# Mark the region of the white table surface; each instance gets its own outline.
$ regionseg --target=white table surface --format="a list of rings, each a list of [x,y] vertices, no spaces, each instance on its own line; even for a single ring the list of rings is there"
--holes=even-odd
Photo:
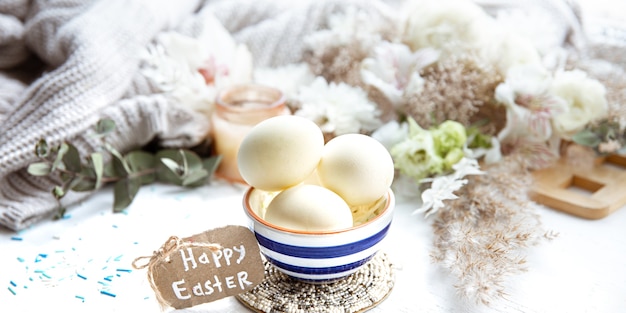
[[[150,255],[171,235],[183,237],[228,224],[246,225],[247,221],[241,207],[241,199],[245,188],[216,181],[210,186],[192,189],[163,185],[144,186],[126,213],[112,214],[112,190],[106,187],[82,203],[69,208],[68,218],[57,221],[46,220],[17,234],[1,228],[0,280],[0,312],[161,312],[146,279],[145,270],[132,270],[131,263],[137,256]],[[559,233],[559,237],[531,248],[528,253],[529,272],[509,277],[508,297],[487,307],[468,304],[456,296],[452,281],[442,269],[429,258],[433,238],[430,222],[421,215],[411,215],[417,203],[399,199],[394,218],[384,249],[394,264],[396,277],[395,286],[388,298],[370,312],[626,312],[626,209],[621,209],[604,219],[592,221],[578,218],[543,207],[539,213],[546,228]],[[180,311],[189,312],[249,312],[233,297]],[[116,296],[101,294],[102,289]]]

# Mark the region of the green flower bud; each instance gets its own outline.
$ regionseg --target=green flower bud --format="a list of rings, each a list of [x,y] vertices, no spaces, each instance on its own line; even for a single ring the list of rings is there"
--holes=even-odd
[[[462,148],[467,140],[467,136],[465,127],[461,124],[455,121],[447,120],[431,131],[433,135],[434,142],[435,148],[438,153],[442,157],[446,155],[451,151],[458,148]]]
[[[444,170],[448,170],[452,169],[452,166],[459,162],[465,155],[462,149],[460,148],[455,148],[447,153],[444,158]]]

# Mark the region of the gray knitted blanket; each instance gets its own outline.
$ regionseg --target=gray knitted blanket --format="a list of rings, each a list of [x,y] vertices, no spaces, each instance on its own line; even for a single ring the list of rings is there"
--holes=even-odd
[[[139,72],[140,52],[161,32],[171,30],[194,36],[208,14],[215,15],[236,40],[246,44],[252,53],[255,66],[271,66],[300,61],[303,49],[302,37],[324,26],[326,16],[349,5],[379,12],[394,8],[400,1],[381,2],[376,0],[364,1],[252,1],[238,0],[216,1],[184,0],[1,0],[0,5],[0,224],[14,230],[22,229],[51,214],[58,204],[49,190],[57,183],[53,178],[32,176],[25,171],[26,167],[37,160],[33,152],[35,143],[43,137],[53,145],[69,140],[84,154],[94,151],[98,143],[89,136],[89,131],[100,118],[108,117],[116,121],[117,129],[108,139],[121,152],[140,147],[154,140],[167,147],[191,147],[203,140],[209,126],[205,116],[186,108],[163,94]],[[579,40],[576,16],[560,1],[527,1],[539,3],[559,3],[544,6],[555,12],[555,23],[563,24],[563,36],[573,41]],[[63,205],[70,205],[90,195],[90,193],[71,193],[63,198]],[[489,9],[514,5],[512,1],[477,1]]]

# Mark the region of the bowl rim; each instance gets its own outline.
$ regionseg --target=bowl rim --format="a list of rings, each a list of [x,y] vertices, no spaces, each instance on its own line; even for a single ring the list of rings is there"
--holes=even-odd
[[[385,194],[388,197],[384,208],[379,215],[365,223],[347,228],[327,231],[308,231],[289,229],[270,223],[260,217],[249,205],[249,199],[252,193],[257,188],[249,187],[246,191],[243,198],[243,206],[246,213],[249,216],[256,222],[260,223],[271,229],[289,234],[308,235],[327,235],[344,233],[363,228],[368,226],[383,218],[391,209],[392,202],[395,207],[395,197],[390,187]]]

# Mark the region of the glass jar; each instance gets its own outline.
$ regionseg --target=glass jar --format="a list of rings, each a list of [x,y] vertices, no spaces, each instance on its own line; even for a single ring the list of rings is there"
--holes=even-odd
[[[232,182],[245,183],[240,174],[237,165],[237,154],[240,144],[252,127],[262,121],[271,117],[290,114],[290,111],[286,105],[285,96],[279,89],[256,84],[234,85],[221,91],[216,98],[215,109],[211,117],[212,133],[214,144],[214,153],[223,156],[215,175]]]

